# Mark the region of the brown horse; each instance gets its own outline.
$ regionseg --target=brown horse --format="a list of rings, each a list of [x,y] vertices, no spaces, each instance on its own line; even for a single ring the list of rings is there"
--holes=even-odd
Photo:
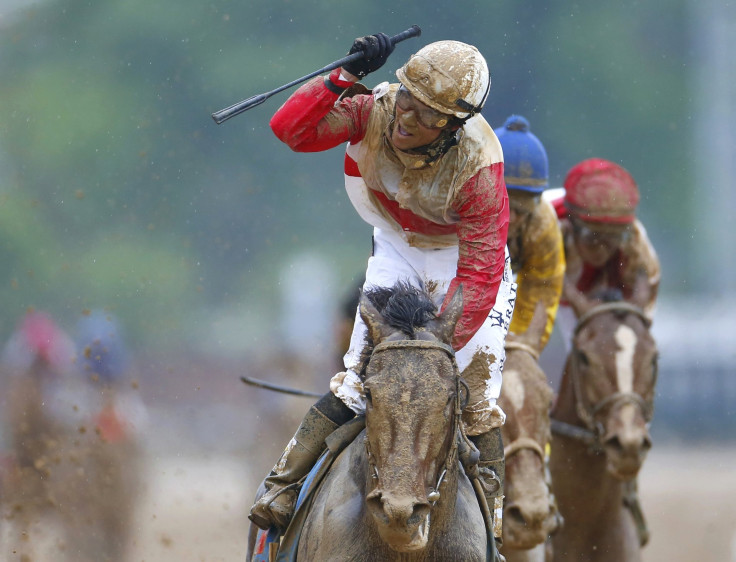
[[[298,541],[297,560],[342,561],[376,560],[405,562],[439,560],[488,561],[495,557],[491,525],[486,526],[473,485],[458,461],[469,448],[460,419],[463,397],[468,392],[459,375],[450,341],[462,309],[462,295],[459,289],[442,315],[436,316],[434,306],[427,295],[401,283],[391,290],[390,307],[376,304],[381,300],[370,293],[361,297],[360,313],[367,326],[372,350],[364,372],[366,403],[365,430],[338,456],[314,497]]]
[[[528,330],[524,334],[507,339],[504,369],[504,379],[498,403],[507,415],[506,424],[501,428],[505,446],[506,468],[505,473],[503,529],[503,546],[500,550],[509,562],[524,562],[544,559],[545,542],[548,536],[558,528],[560,521],[554,498],[551,492],[549,474],[547,467],[546,448],[550,440],[550,423],[549,412],[553,393],[545,375],[538,364],[539,344],[546,320],[543,306],[540,314],[536,312]]]
[[[3,413],[3,421],[9,429],[9,448],[4,466],[3,486],[0,496],[0,537],[3,549],[2,554],[9,557],[13,553],[21,559],[51,558],[61,560],[73,557],[68,551],[71,535],[68,505],[73,502],[75,490],[84,485],[83,477],[78,470],[77,456],[69,453],[84,436],[72,433],[70,429],[49,414],[49,400],[44,391],[51,377],[56,376],[43,361],[36,360],[28,369],[21,372],[3,372],[7,377],[8,408]]]
[[[600,304],[580,313],[573,340],[572,350],[567,359],[558,398],[552,412],[553,433],[550,468],[559,508],[566,524],[552,539],[555,560],[639,561],[641,547],[646,541],[646,531],[635,490],[636,477],[651,445],[648,427],[652,417],[656,379],[657,349],[649,330],[650,321],[641,309],[631,304],[621,301]]]
[[[44,396],[44,378],[49,376],[43,364],[36,362],[28,371],[10,375],[7,392],[10,398],[4,421],[11,430],[10,448],[0,471],[0,559],[5,559],[34,560],[51,559],[60,561],[89,562],[122,561],[125,557],[124,551],[136,494],[137,461],[140,457],[136,444],[130,440],[107,441],[97,425],[79,410],[78,403],[84,403],[81,392],[72,393],[77,400],[62,403],[52,415],[48,410],[50,401],[56,403],[53,396]],[[64,381],[65,388],[80,391],[87,387],[76,377],[68,376]]]

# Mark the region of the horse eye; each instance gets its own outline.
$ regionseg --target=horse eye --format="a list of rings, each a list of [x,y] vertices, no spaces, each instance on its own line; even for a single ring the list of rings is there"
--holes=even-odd
[[[589,361],[585,353],[581,351],[578,352],[578,357],[581,362],[585,365],[589,365]]]

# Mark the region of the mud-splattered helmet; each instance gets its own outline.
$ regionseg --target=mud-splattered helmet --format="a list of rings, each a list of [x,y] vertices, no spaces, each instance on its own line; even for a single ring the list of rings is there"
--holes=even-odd
[[[475,47],[458,41],[446,40],[429,44],[413,55],[396,73],[399,80],[420,102],[442,113],[453,115],[458,118],[464,120],[480,112],[487,98],[490,87],[490,76],[485,59]]]
[[[127,355],[120,328],[116,319],[105,311],[99,310],[88,313],[79,321],[77,341],[79,363],[84,373],[89,375],[98,377],[103,382],[112,383],[123,375],[126,367]]]
[[[626,224],[634,222],[639,198],[638,188],[632,176],[623,168],[617,164],[600,158],[592,158],[583,161],[571,168],[564,181],[565,193],[564,204],[570,214],[582,220],[592,222]]]

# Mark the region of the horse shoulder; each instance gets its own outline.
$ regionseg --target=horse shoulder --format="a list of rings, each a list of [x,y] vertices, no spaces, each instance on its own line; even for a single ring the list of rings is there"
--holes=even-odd
[[[299,543],[298,558],[306,560],[359,560],[365,553],[358,538],[366,531],[364,492],[365,486],[365,450],[363,445],[364,433],[361,433],[349,446],[338,455],[317,491],[308,515],[306,519]],[[361,549],[352,554],[355,547]]]

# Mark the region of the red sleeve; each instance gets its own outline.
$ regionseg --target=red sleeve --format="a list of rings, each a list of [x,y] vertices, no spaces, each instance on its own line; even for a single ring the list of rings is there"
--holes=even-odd
[[[342,100],[336,104],[339,95],[326,87],[323,77],[316,77],[296,90],[271,118],[270,125],[276,136],[293,150],[299,152],[313,152],[327,150],[350,140],[355,142],[363,137],[373,103],[373,97],[369,95],[358,95]],[[328,79],[340,90],[353,84],[339,79],[340,68],[331,73]]]
[[[459,350],[469,341],[486,319],[494,305],[504,270],[509,214],[509,203],[503,175],[503,163],[499,162],[482,169],[463,185],[453,204],[453,208],[460,216],[457,233],[459,238],[459,256],[456,276],[451,283],[442,307],[443,311],[459,284],[463,286],[463,313],[457,324],[452,344],[454,349]]]
[[[559,219],[563,219],[568,216],[568,212],[566,207],[564,203],[564,196],[551,200],[550,202],[554,209],[558,218]]]

